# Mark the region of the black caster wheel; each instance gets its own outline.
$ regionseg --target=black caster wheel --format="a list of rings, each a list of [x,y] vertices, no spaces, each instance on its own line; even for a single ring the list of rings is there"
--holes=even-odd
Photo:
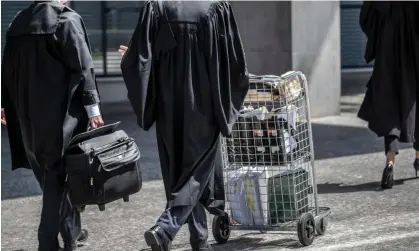
[[[213,219],[212,226],[212,230],[213,236],[215,240],[218,244],[223,244],[227,242],[230,236],[230,232],[229,218],[228,214],[223,215],[225,216],[215,216]]]
[[[266,234],[268,232],[265,230],[259,230],[261,234]]]
[[[327,229],[327,220],[328,219],[325,218],[321,219],[318,223],[317,225],[316,223],[316,231],[318,235],[324,235]]]
[[[105,205],[103,204],[99,205],[98,206],[100,211],[105,211]]]
[[[315,222],[313,215],[309,213],[305,213],[300,216],[297,226],[298,236],[300,243],[304,246],[308,246],[312,244],[314,240],[315,234],[316,229]]]
[[[123,199],[124,202],[129,202],[129,196],[124,196]]]

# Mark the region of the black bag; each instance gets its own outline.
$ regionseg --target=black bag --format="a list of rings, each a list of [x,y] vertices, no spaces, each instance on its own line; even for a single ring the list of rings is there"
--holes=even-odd
[[[142,186],[142,179],[139,164],[140,152],[134,140],[127,135],[123,130],[115,130],[120,122],[105,126],[83,133],[79,134],[72,139],[64,155],[64,164],[67,184],[69,188],[69,194],[72,204],[77,207],[84,207],[84,205],[98,205],[101,212],[106,209],[104,204],[123,198],[125,202],[129,201],[129,195],[139,192]]]

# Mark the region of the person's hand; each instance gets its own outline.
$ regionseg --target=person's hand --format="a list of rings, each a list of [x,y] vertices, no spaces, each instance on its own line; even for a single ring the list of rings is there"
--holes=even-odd
[[[123,56],[124,56],[126,52],[128,49],[129,48],[123,45],[120,45],[120,46],[119,50],[118,50],[122,57]]]
[[[103,120],[101,116],[98,116],[90,118],[90,127],[93,129],[99,128],[100,127],[104,125],[104,124]]]
[[[3,108],[1,110],[1,122],[3,125],[7,125],[6,121],[5,112]]]

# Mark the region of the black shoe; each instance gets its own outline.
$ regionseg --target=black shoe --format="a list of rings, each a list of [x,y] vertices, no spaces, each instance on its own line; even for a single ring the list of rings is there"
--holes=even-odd
[[[76,250],[79,242],[83,242],[87,241],[89,235],[87,230],[86,229],[82,229],[77,239],[68,244],[66,243],[64,243],[64,248],[61,250],[65,251],[69,251]]]
[[[206,243],[201,246],[198,248],[193,248],[192,251],[214,251],[214,250],[210,244],[206,242]]]
[[[82,229],[77,239],[77,242],[83,242],[87,241],[89,234],[89,233],[86,229]]]
[[[171,240],[164,230],[159,226],[155,226],[149,230],[145,232],[144,237],[147,244],[151,249],[153,251],[170,251],[171,247]]]
[[[416,174],[416,177],[418,177],[419,165],[419,159],[417,158],[416,158],[413,164]]]
[[[381,188],[384,189],[391,189],[393,186],[394,181],[393,180],[393,164],[389,163],[388,163],[384,169],[383,172],[381,183]]]
[[[77,206],[76,209],[80,212],[84,212],[85,211],[85,207],[87,206],[84,205],[82,206]]]

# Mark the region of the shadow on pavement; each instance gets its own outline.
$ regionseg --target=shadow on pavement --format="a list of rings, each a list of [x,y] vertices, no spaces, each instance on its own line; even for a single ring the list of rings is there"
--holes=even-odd
[[[297,249],[302,247],[298,240],[286,238],[278,240],[270,241],[266,241],[266,238],[262,237],[253,238],[245,236],[252,235],[258,235],[256,234],[245,234],[228,241],[226,244],[212,244],[214,251],[235,251],[244,250],[242,251],[249,250],[266,250],[270,248],[280,248]],[[187,244],[172,245],[172,249],[177,249],[175,250],[181,249],[185,251],[192,251],[190,247],[189,243]],[[141,251],[151,251],[150,247],[149,249],[141,249]]]
[[[211,246],[216,250],[223,251],[227,250],[232,251],[247,250],[265,250],[273,248],[280,248],[297,249],[302,247],[297,239],[291,239],[287,238],[271,241],[266,241],[266,233],[265,236],[258,238],[251,238],[243,236],[238,237],[233,240],[229,241],[225,244],[221,245],[216,244]],[[274,233],[277,234],[279,233]]]
[[[329,194],[350,193],[355,192],[374,191],[378,191],[376,192],[384,191],[380,188],[380,184],[378,180],[377,182],[371,182],[357,185],[349,186],[351,185],[346,186],[341,183],[332,183],[318,184],[317,186],[317,190],[318,194]],[[413,177],[414,178],[410,178],[394,180],[394,186],[403,185],[407,181],[415,180],[419,179],[419,178]]]
[[[350,126],[333,125],[312,123],[313,137],[315,157],[316,160],[341,157],[345,157],[355,155],[359,155],[380,152],[384,152],[384,142],[382,138],[379,138],[367,128]],[[400,149],[410,148],[412,144],[400,144]]]
[[[359,127],[324,124],[312,123],[315,156],[316,160],[381,152],[383,151],[383,140],[376,137],[368,128]],[[148,132],[143,131],[136,125],[136,118],[129,104],[125,102],[121,103],[103,104],[104,118],[106,123],[121,121],[120,128],[124,130],[132,137],[136,140],[141,152],[141,165],[143,178],[144,182],[161,179],[161,175],[154,127]],[[1,174],[2,200],[39,195],[42,194],[31,170],[25,170],[21,169],[12,172],[10,164],[10,153],[6,130],[2,127],[2,137],[1,141],[2,147]],[[367,189],[369,185],[354,187],[351,189]],[[409,144],[400,144],[401,149],[411,147]]]

